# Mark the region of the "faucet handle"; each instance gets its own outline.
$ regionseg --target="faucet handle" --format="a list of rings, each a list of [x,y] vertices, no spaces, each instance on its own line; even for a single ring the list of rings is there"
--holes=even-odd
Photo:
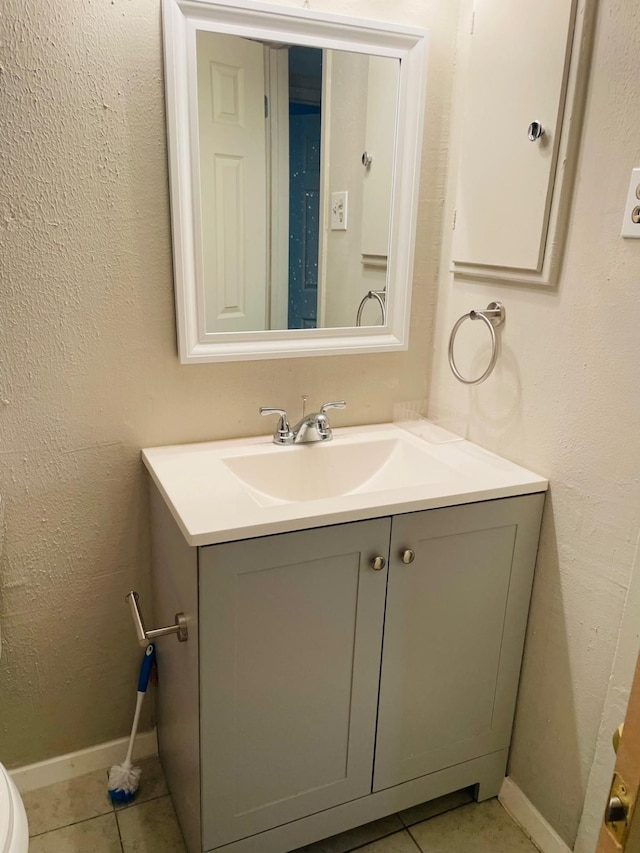
[[[342,409],[346,408],[346,401],[337,401],[335,402],[329,402],[322,405],[320,411],[324,415],[328,409]]]
[[[290,443],[293,439],[294,435],[289,423],[286,411],[283,409],[275,407],[260,407],[259,411],[262,416],[266,415],[277,414],[279,419],[273,438],[274,443],[279,444],[285,444]]]

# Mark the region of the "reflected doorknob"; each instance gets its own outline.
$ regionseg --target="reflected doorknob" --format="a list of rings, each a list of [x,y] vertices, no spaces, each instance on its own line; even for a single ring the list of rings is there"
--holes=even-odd
[[[401,560],[405,564],[409,564],[413,562],[415,558],[415,552],[410,549],[406,549],[400,553]]]
[[[612,737],[612,741],[614,752],[617,754],[619,746],[620,740],[622,736],[624,724],[621,724],[614,732]]]

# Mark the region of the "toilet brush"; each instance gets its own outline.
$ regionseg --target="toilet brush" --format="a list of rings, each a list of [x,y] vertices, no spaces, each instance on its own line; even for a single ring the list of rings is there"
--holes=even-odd
[[[129,802],[135,797],[138,787],[141,771],[139,767],[132,765],[132,754],[142,705],[147,688],[152,667],[155,660],[155,649],[154,644],[149,644],[145,651],[139,674],[136,705],[131,733],[126,758],[122,764],[112,766],[109,773],[108,786],[108,794],[112,802],[116,804],[123,804]]]

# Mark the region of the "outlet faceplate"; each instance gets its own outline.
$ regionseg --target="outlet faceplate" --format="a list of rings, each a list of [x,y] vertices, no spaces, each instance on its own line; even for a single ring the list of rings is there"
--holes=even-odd
[[[630,184],[626,203],[621,236],[627,238],[640,238],[640,168],[634,168],[632,171]]]

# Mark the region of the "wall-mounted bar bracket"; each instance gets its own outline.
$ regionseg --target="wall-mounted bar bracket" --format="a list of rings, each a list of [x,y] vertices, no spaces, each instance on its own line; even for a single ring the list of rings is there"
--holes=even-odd
[[[171,634],[177,634],[178,642],[185,642],[188,638],[188,633],[187,620],[184,613],[175,613],[175,620],[176,624],[162,628],[146,630],[138,604],[139,597],[137,591],[131,591],[126,595],[126,599],[129,603],[138,641],[141,646],[146,646],[149,642],[154,640],[159,637]]]

